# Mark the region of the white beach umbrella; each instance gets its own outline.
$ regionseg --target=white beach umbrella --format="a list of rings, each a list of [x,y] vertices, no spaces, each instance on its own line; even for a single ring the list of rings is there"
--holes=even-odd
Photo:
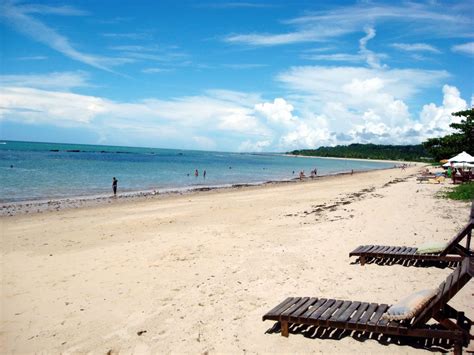
[[[449,159],[447,163],[443,164],[443,167],[447,167],[451,166],[451,163],[474,163],[474,157],[464,151]]]
[[[454,162],[459,162],[474,163],[474,157],[464,151],[449,159],[448,160],[449,164],[451,162],[456,163]]]

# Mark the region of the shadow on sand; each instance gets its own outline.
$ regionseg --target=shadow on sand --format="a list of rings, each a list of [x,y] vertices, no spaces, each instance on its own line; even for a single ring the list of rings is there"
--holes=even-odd
[[[340,329],[308,325],[292,324],[289,328],[290,335],[299,334],[311,339],[316,339],[339,340],[348,337],[352,337],[355,341],[364,342],[368,340],[372,340],[376,341],[381,345],[387,346],[391,344],[401,346],[409,346],[413,348],[427,350],[433,352],[439,352],[446,353],[452,350],[454,345],[451,340],[443,339],[432,339],[409,337],[387,335],[363,331],[346,330]],[[273,327],[266,331],[267,334],[281,333],[280,322],[276,322]],[[439,329],[441,328],[433,326],[433,329]]]

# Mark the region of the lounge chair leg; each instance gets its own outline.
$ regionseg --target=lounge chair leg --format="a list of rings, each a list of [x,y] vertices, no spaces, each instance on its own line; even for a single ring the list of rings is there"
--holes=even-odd
[[[289,335],[289,325],[287,321],[281,321],[281,335],[285,337],[288,337]]]
[[[360,265],[363,266],[365,264],[366,260],[364,256],[361,256],[360,259]]]
[[[454,355],[461,355],[462,353],[462,343],[457,341],[456,341],[454,345]]]

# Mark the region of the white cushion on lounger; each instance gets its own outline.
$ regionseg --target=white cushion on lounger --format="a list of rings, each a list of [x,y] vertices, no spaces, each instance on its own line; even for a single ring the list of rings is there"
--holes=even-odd
[[[430,242],[420,245],[417,249],[416,254],[421,254],[438,253],[442,252],[446,247],[448,243],[440,242]]]
[[[382,318],[390,320],[405,320],[413,318],[416,314],[420,312],[425,305],[437,294],[438,290],[436,289],[426,289],[411,294],[390,307],[387,311],[382,317]]]

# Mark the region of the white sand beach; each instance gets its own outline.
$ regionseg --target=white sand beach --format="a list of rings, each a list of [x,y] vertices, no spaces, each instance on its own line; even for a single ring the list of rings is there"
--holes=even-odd
[[[338,176],[300,183],[271,185],[158,198],[0,218],[2,279],[0,350],[1,354],[54,353],[130,354],[153,353],[418,353],[430,350],[367,339],[362,340],[347,336],[339,340],[314,338],[292,333],[287,339],[276,333],[266,333],[275,322],[262,322],[262,315],[289,296],[316,296],[392,304],[415,290],[437,287],[450,273],[451,269],[369,265],[361,266],[347,256],[359,244],[415,245],[430,241],[447,241],[467,222],[471,204],[438,198],[435,194],[452,184],[419,184],[414,177],[420,167],[409,167],[404,171],[393,169]],[[474,284],[471,280],[449,303],[474,320]]]

